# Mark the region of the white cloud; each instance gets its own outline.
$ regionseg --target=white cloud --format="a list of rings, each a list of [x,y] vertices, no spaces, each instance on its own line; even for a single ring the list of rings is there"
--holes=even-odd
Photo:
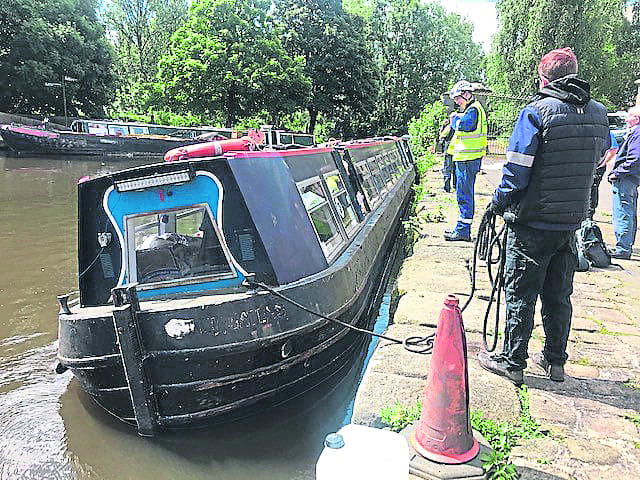
[[[434,0],[441,3],[446,11],[459,13],[474,25],[473,38],[474,42],[481,43],[485,51],[488,52],[491,45],[491,37],[497,32],[497,22],[495,5],[495,1],[481,0]]]

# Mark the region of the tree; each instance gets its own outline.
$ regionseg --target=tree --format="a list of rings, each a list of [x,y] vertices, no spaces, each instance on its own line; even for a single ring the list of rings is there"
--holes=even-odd
[[[628,88],[624,88],[624,83],[629,83],[629,74],[638,76],[637,62],[628,63],[638,52],[637,45],[624,47],[623,37],[633,29],[623,16],[624,0],[498,0],[496,4],[500,27],[493,44],[489,62],[488,75],[491,86],[500,92],[518,96],[529,95],[535,91],[536,68],[542,55],[553,49],[570,46],[577,55],[579,67],[579,76],[590,83],[592,96],[604,101],[610,106],[623,100],[619,92],[628,92]],[[631,72],[618,70],[619,65],[633,66]]]
[[[303,59],[289,57],[281,46],[273,22],[267,12],[270,3],[262,0],[202,0],[193,2],[189,19],[172,37],[171,52],[160,60],[159,75],[164,101],[171,107],[205,114],[213,118],[220,117],[228,127],[232,127],[238,118],[247,117],[263,109],[276,118],[305,105],[310,85],[309,81],[303,74]]]
[[[439,4],[424,4],[411,0],[377,0],[374,14],[369,19],[368,38],[373,47],[383,78],[377,109],[374,116],[375,127],[378,132],[400,134],[407,133],[407,126],[412,118],[419,116],[422,108],[435,101],[457,81],[462,78],[472,81],[481,80],[484,54],[481,47],[472,41],[472,25],[455,14],[447,14]]]
[[[0,7],[0,110],[6,112],[52,114],[62,114],[64,109],[62,95],[59,87],[54,91],[44,85],[48,82],[61,82],[64,75],[79,80],[67,85],[67,108],[72,115],[81,111],[86,115],[104,116],[103,107],[109,103],[113,97],[112,51],[106,39],[104,30],[96,18],[96,6],[93,0],[13,0],[0,0]]]
[[[188,0],[111,0],[106,15],[106,23],[116,36],[115,43],[118,54],[119,66],[125,84],[152,78],[156,75],[158,61],[169,47],[171,35],[186,21],[188,9]]]
[[[307,107],[310,118],[308,132],[313,134],[319,113],[323,113],[329,118],[337,119],[339,136],[352,136],[363,131],[363,121],[369,124],[369,117],[376,104],[379,85],[379,72],[365,41],[362,22],[359,18],[343,11],[339,2],[335,0],[281,0],[276,4],[283,30],[282,35],[284,48],[293,56],[302,56],[305,60],[305,75],[311,79],[311,96]]]

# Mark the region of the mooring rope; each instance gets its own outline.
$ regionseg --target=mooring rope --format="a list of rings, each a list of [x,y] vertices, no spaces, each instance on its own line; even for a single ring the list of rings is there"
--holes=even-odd
[[[323,319],[330,321],[357,332],[377,337],[391,342],[397,344],[402,344],[405,349],[413,353],[426,354],[432,351],[435,338],[435,333],[424,337],[416,336],[411,336],[401,340],[351,325],[338,319],[327,316],[319,312],[313,310],[286,296],[269,286],[265,284],[246,277],[245,281],[249,286],[261,288],[269,292],[273,295],[289,303],[306,312]]]
[[[497,346],[500,310],[500,300],[504,285],[504,272],[506,257],[506,245],[508,222],[503,224],[500,230],[496,230],[496,215],[488,215],[480,224],[474,248],[471,276],[471,291],[465,303],[461,308],[461,312],[465,310],[474,296],[476,288],[477,264],[478,258],[486,261],[489,280],[491,287],[491,291],[483,321],[483,343],[486,351],[493,352]],[[495,319],[492,343],[488,346],[488,319],[494,301],[496,302]],[[493,265],[497,265],[497,271],[494,276]]]

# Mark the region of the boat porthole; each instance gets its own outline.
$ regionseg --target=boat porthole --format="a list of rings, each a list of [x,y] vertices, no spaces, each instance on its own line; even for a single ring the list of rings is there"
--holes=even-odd
[[[293,349],[292,345],[290,341],[287,341],[282,345],[281,350],[281,354],[282,358],[286,358],[292,353]]]

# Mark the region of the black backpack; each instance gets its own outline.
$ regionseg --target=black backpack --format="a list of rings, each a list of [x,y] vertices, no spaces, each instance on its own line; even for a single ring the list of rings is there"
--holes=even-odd
[[[611,257],[607,249],[600,229],[593,220],[587,219],[582,224],[580,228],[576,232],[576,240],[579,260],[578,271],[586,271],[591,266],[602,268],[607,267],[611,265]]]

